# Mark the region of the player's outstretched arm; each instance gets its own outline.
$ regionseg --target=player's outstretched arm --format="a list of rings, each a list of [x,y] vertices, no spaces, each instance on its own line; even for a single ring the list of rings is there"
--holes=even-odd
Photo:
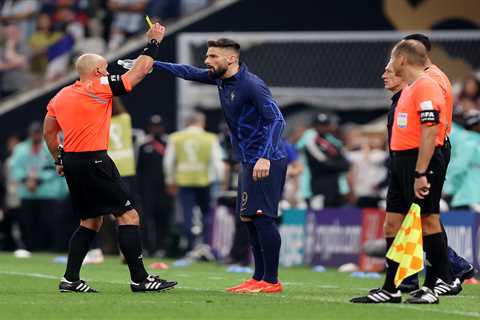
[[[185,64],[168,63],[168,62],[155,61],[153,66],[157,69],[160,69],[168,72],[174,76],[187,80],[200,82],[202,83],[216,85],[215,79],[211,78],[208,69],[204,68],[200,68]]]
[[[132,68],[125,74],[133,88],[135,86],[143,80],[152,68],[154,60],[158,58],[159,50],[159,45],[163,38],[165,34],[165,27],[158,23],[154,23],[147,33],[147,37],[149,42],[142,53],[135,61]]]

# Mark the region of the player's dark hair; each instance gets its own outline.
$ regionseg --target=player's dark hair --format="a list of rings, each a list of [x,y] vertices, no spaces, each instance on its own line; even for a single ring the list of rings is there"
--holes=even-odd
[[[411,34],[404,37],[403,40],[415,40],[421,42],[425,47],[428,53],[429,52],[431,51],[431,43],[429,37],[426,36],[426,35],[418,33],[414,33],[416,34]]]
[[[397,56],[402,55],[406,56],[408,63],[418,66],[425,66],[427,59],[427,53],[426,48],[422,45],[418,44],[418,42],[413,40],[402,40],[396,44],[393,49],[393,54]]]
[[[238,53],[240,53],[240,44],[235,41],[231,39],[225,38],[219,38],[221,39],[214,40],[210,40],[207,42],[207,46],[210,48],[211,47],[224,48],[230,48],[234,50]]]

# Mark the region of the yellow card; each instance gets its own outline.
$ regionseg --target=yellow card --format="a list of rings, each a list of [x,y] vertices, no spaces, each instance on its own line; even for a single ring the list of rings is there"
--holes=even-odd
[[[153,25],[148,15],[146,15],[145,18],[150,29]]]

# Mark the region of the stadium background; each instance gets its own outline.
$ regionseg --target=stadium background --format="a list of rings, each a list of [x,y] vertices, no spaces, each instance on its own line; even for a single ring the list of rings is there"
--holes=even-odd
[[[254,1],[234,1],[224,8],[205,17],[184,26],[175,25],[162,43],[162,60],[167,61],[177,61],[177,35],[186,32],[247,32],[251,31],[286,32],[294,31],[298,32],[349,31],[378,31],[393,30],[404,31],[416,29],[431,30],[478,30],[478,19],[469,7],[476,5],[475,1],[464,1],[455,8],[465,8],[451,17],[447,15],[453,4],[448,1],[434,1],[434,10],[420,8],[423,1],[396,1],[370,0],[367,4],[345,0],[333,1],[315,1],[303,0],[297,3],[286,1],[265,0],[260,2]],[[134,127],[144,128],[151,113],[158,113],[164,117],[171,132],[177,125],[177,82],[170,76],[161,72],[150,75],[132,94],[121,98],[131,113]],[[13,132],[22,132],[22,128],[26,128],[31,121],[43,118],[44,106],[64,82],[60,82],[47,92],[31,100],[20,103],[14,103],[15,107],[12,111],[3,114],[0,118],[0,141],[5,141],[6,137]],[[386,112],[388,100],[381,110],[368,111],[367,114],[353,107],[342,119],[364,122]],[[355,70],[347,70],[340,65],[337,67],[351,79],[358,79],[361,75]],[[399,10],[395,6],[407,6],[414,11],[419,8],[421,12],[416,12],[417,18],[412,19],[408,10]],[[141,48],[141,42],[136,49],[118,58],[135,57]],[[360,59],[354,63],[363,71],[371,66]],[[110,72],[124,72],[114,61],[109,67]],[[209,122],[209,128],[217,132],[214,123],[218,123],[219,114]],[[379,75],[376,83],[369,83],[377,88],[383,86]],[[309,56],[324,60],[323,54],[318,52]],[[471,54],[470,59],[475,59],[478,68],[478,55]],[[380,67],[385,61],[377,61],[375,66]],[[387,5],[394,6],[389,13],[386,9]],[[297,59],[303,60],[302,53],[299,52]],[[372,72],[381,75],[381,68]],[[323,71],[318,67],[319,79]],[[150,92],[157,92],[156,96],[150,96]],[[4,101],[0,106],[0,113],[4,107]],[[303,103],[297,107],[306,107]],[[315,66],[313,60],[310,65]],[[272,68],[278,67],[272,64]]]
[[[433,55],[432,60],[446,70],[459,91],[463,77],[480,71],[479,45],[480,7],[477,1],[420,0],[318,1],[311,0],[287,1],[264,0],[224,1],[205,1],[207,6],[185,17],[178,17],[167,24],[167,35],[162,43],[162,61],[179,61],[179,37],[183,34],[223,33],[243,35],[266,32],[287,35],[292,33],[322,35],[332,32],[347,40],[359,33],[381,32],[399,32],[398,36],[411,31],[448,31],[451,37],[458,35],[459,40],[440,47],[441,52]],[[286,43],[264,47],[258,56],[246,54],[245,58],[252,70],[266,79],[267,84],[274,85],[276,81],[292,86],[324,88],[334,83],[340,88],[381,89],[383,84],[380,78],[386,60],[371,60],[370,53],[378,48],[386,51],[394,41],[380,41],[374,49],[367,43],[357,45],[353,54],[337,57],[334,49],[349,51],[348,41],[325,46],[332,51],[326,54],[321,46],[297,46],[288,42],[288,35]],[[303,209],[290,209],[285,216],[283,259],[283,265],[298,265],[307,261],[313,264],[336,267],[349,261],[365,265],[364,271],[380,271],[383,261],[359,256],[363,241],[381,237],[382,210],[348,208],[327,210],[317,213]],[[121,98],[131,116],[134,128],[145,128],[151,115],[160,113],[170,133],[181,128],[182,99],[207,114],[207,129],[218,133],[222,115],[217,104],[208,103],[208,99],[179,96],[181,83],[165,73],[153,72],[132,93]],[[0,99],[0,137],[2,159],[6,155],[5,140],[12,134],[26,135],[28,126],[33,120],[43,120],[47,103],[59,88],[75,79],[75,75],[70,72],[58,81],[41,85]],[[314,104],[314,97],[298,96],[280,104],[291,129],[320,111],[336,112],[342,124],[370,124],[375,132],[384,127],[384,118],[389,106],[388,94],[384,92],[384,105],[378,103],[379,95],[370,107],[352,98],[338,108],[338,100],[320,99]],[[477,213],[463,211],[454,216],[449,215],[445,222],[456,249],[479,267],[480,235],[480,219]],[[109,69],[110,73],[125,72],[116,63],[117,59],[134,58],[142,49],[143,37],[131,37],[125,45],[114,52],[107,52],[110,62]],[[213,240],[214,248],[221,253],[226,253],[232,240],[227,236],[233,231],[233,222],[227,214],[216,218]],[[204,47],[192,45],[190,49],[193,64],[201,65]],[[329,235],[338,241],[338,252],[332,247],[322,246]],[[263,57],[273,54],[278,60],[256,60],[259,56]],[[293,71],[280,64],[283,59],[288,59]],[[309,222],[310,229],[304,229],[304,218]],[[284,55],[277,53],[283,50]]]

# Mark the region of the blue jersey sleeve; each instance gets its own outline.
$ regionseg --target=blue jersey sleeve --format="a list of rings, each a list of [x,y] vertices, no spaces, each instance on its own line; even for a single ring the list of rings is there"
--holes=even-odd
[[[262,158],[268,159],[272,158],[274,151],[278,149],[281,144],[283,143],[281,138],[285,125],[284,119],[277,104],[274,100],[269,90],[263,82],[254,84],[250,87],[250,91],[252,94],[252,100],[260,115],[262,117],[264,137],[262,152],[260,156]]]
[[[289,164],[294,162],[295,160],[296,162],[299,158],[299,156],[298,152],[294,146],[289,142],[285,140],[283,140],[286,152],[287,152],[287,156],[288,162]]]
[[[199,82],[207,84],[216,84],[216,81],[210,77],[208,69],[204,69],[196,67],[190,65],[170,63],[158,61],[154,61],[154,66],[155,68],[164,70],[170,73],[175,76],[183,79],[188,80]]]

